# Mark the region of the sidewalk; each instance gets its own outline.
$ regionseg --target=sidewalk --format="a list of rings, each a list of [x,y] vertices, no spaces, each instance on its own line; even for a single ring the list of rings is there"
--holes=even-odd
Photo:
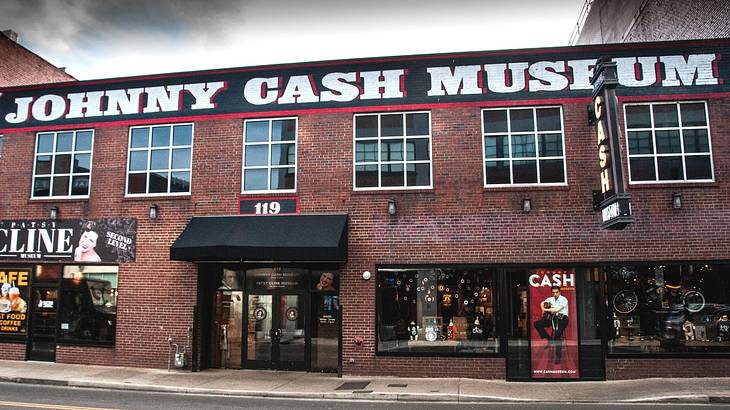
[[[488,402],[502,401],[577,402],[650,402],[730,403],[730,378],[664,379],[649,379],[622,381],[594,382],[524,383],[487,380],[444,378],[352,377],[339,378],[330,374],[249,370],[210,370],[194,373],[187,371],[170,371],[155,369],[78,365],[0,360],[2,371],[0,381],[9,382],[164,392],[287,398],[429,401]]]

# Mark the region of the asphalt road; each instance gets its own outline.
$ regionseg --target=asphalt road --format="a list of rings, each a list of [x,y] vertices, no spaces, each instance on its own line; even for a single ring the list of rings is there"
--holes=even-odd
[[[534,404],[504,403],[441,403],[366,401],[303,400],[194,395],[108,390],[7,383],[0,383],[0,409],[49,409],[72,410],[113,409],[243,409],[280,409],[284,410],[301,409],[315,409],[319,410],[338,409],[377,409],[381,408],[411,410],[439,409],[553,409],[557,407],[562,410],[573,409],[595,410],[624,408],[629,409],[637,409],[664,408],[668,410],[687,409],[730,408],[728,405],[650,404],[615,405],[603,404],[540,403]]]

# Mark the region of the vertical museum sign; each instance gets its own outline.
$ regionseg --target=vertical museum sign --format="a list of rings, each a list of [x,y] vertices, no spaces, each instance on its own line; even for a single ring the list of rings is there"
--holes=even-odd
[[[620,134],[617,117],[617,101],[615,89],[619,83],[617,76],[617,64],[609,59],[599,59],[596,64],[594,75],[590,82],[593,86],[593,113],[595,117],[595,121],[600,172],[600,192],[595,200],[602,215],[602,229],[620,230],[625,228],[628,224],[634,222],[631,213],[631,194],[626,192],[624,188],[620,147]]]
[[[576,300],[576,275],[574,269],[534,269],[529,272],[529,285],[531,356],[531,377],[538,379],[579,379],[578,319]]]

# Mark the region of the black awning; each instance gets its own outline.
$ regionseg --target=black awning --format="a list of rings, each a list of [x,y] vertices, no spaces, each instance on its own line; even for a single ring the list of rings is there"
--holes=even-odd
[[[288,215],[286,216],[227,216],[193,217],[185,229],[171,247],[170,256],[171,260],[192,261],[249,261],[312,262],[345,262],[347,258],[347,215]]]

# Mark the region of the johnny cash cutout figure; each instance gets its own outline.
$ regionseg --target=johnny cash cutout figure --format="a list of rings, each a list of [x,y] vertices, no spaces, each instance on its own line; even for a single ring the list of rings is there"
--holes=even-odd
[[[411,321],[409,326],[407,328],[409,335],[410,340],[414,341],[418,340],[418,328],[415,323],[416,322]]]
[[[685,340],[695,340],[695,324],[688,320],[686,320],[683,325],[684,334]]]

